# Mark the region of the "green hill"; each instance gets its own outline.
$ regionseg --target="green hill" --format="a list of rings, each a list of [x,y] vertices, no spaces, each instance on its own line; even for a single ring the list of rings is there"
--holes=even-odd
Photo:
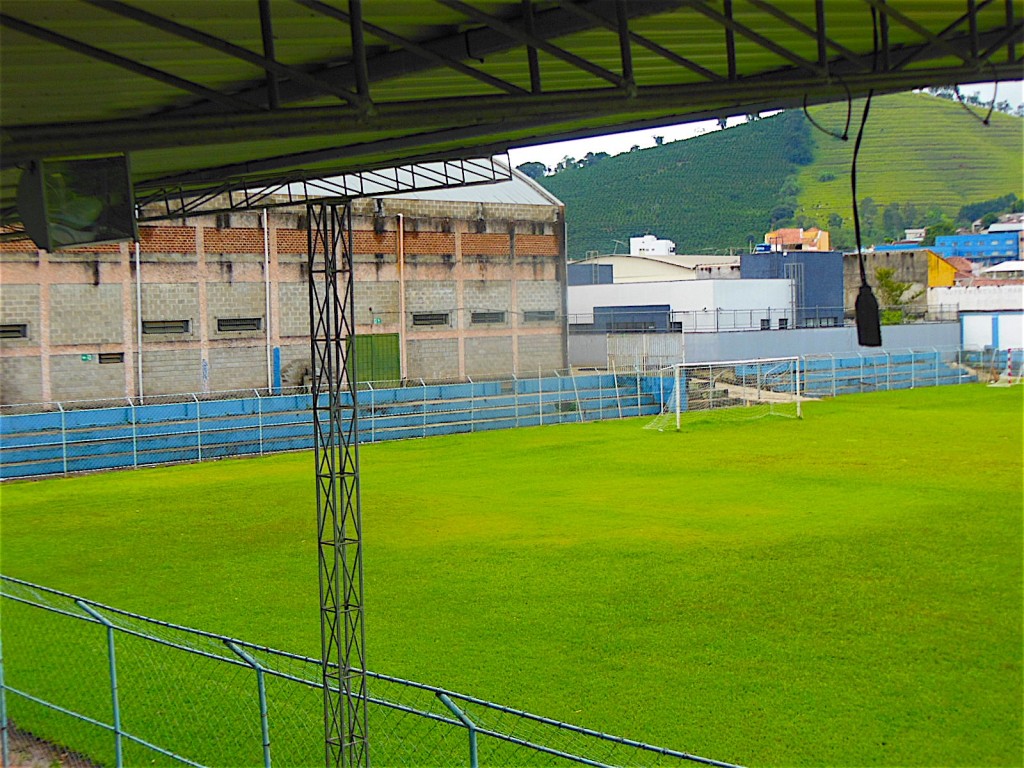
[[[752,239],[760,243],[765,232],[779,224],[828,227],[841,247],[853,245],[850,182],[853,136],[846,143],[815,130],[800,111],[789,112],[686,140],[606,158],[584,167],[568,168],[539,181],[566,204],[570,258],[582,258],[588,251],[613,252],[616,241],[650,232],[676,242],[678,252],[745,250]],[[902,228],[956,218],[962,206],[1010,194],[1022,195],[1024,120],[997,112],[987,127],[956,103],[924,94],[899,94],[874,99],[859,162],[858,198],[870,198],[862,211],[867,241],[877,241],[902,233]],[[812,116],[821,125],[841,132],[847,107],[836,104],[813,108]],[[855,102],[851,133],[855,133],[863,103]]]
[[[858,199],[870,198],[881,209],[896,202],[904,212],[911,203],[919,216],[927,217],[930,208],[954,218],[962,206],[1012,193],[1021,196],[1024,173],[1024,120],[995,111],[987,127],[965,110],[960,104],[923,94],[899,94],[873,99],[858,165]],[[844,229],[853,227],[849,173],[854,139],[844,143],[817,130],[813,131],[814,163],[799,169],[796,177],[799,205],[797,211],[829,229],[830,213],[842,217]],[[846,114],[846,105],[832,104],[811,109],[812,116],[822,126],[841,130]],[[862,100],[854,104],[853,134],[863,108]]]

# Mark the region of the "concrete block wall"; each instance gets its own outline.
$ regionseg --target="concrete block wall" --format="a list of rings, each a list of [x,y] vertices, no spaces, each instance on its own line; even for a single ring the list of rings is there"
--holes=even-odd
[[[516,366],[564,368],[564,356],[553,365],[549,357],[564,348],[562,282],[565,267],[562,213],[559,207],[388,199],[356,201],[354,218],[355,306],[358,333],[398,333],[404,344],[405,375],[413,379],[459,379],[469,375],[498,375],[516,372]],[[306,209],[269,211],[270,230],[264,235],[261,214],[250,212],[197,216],[182,224],[140,226],[142,320],[188,320],[188,333],[142,334],[141,377],[145,396],[267,387],[267,349],[278,349],[284,386],[302,385],[309,373]],[[139,386],[135,256],[132,244],[93,246],[48,254],[24,240],[0,243],[0,321],[28,325],[28,339],[0,340],[0,403],[137,397]],[[220,318],[260,318],[260,331],[222,332],[216,328]],[[415,312],[448,312],[448,326],[412,326],[411,317]],[[506,311],[506,323],[472,324],[472,311]],[[522,310],[553,310],[557,320],[524,323]],[[121,354],[119,361],[99,364],[99,353]],[[265,290],[268,274],[271,285],[269,318]]]
[[[53,398],[59,401],[75,401],[124,397],[124,363],[99,363],[99,354],[69,354],[51,356],[50,361]]]
[[[411,338],[407,341],[408,378],[413,379],[422,378],[426,380],[437,379],[460,379],[459,356],[459,340],[454,338],[420,339]]]
[[[466,374],[471,377],[478,377],[506,375],[515,367],[513,361],[513,336],[487,336],[465,338],[465,360]]]
[[[59,284],[50,286],[49,297],[50,343],[55,345],[96,344],[114,344],[123,341],[123,322],[124,304],[121,284],[93,285],[76,285]]]
[[[541,335],[519,336],[518,341],[518,368],[521,375],[528,375],[539,370],[545,372],[565,369],[563,342],[560,336],[549,334]]]

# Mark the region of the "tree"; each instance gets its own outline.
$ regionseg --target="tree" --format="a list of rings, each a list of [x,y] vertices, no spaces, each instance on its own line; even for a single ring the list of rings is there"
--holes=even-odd
[[[909,296],[904,296],[913,284],[895,280],[895,269],[880,267],[874,271],[882,309],[881,318],[882,324],[900,324],[904,322],[904,307],[918,298],[923,294],[923,290],[919,290]]]
[[[840,214],[834,212],[829,215],[828,224],[830,232],[842,229],[844,221],[843,218]]]
[[[927,246],[934,245],[938,236],[943,236],[956,234],[956,226],[954,222],[947,217],[943,216],[941,220],[937,223],[927,227],[926,235],[921,244],[923,246]]]
[[[524,163],[516,167],[517,170],[534,180],[539,179],[543,177],[547,174],[548,170],[547,166],[540,162],[533,161],[533,162]]]

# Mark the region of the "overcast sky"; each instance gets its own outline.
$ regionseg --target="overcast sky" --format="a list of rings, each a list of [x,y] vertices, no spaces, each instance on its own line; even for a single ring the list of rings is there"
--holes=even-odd
[[[582,158],[589,152],[606,152],[611,155],[627,152],[635,145],[645,148],[655,146],[654,136],[661,136],[668,142],[692,137],[718,129],[717,120],[711,120],[675,126],[613,134],[601,137],[560,142],[513,150],[509,154],[512,165],[517,166],[527,162],[536,161],[543,163],[551,169],[566,156]],[[1018,81],[998,84],[997,100],[1007,100],[1015,107],[1024,102],[1024,82]],[[985,101],[992,99],[992,84],[962,86],[961,90],[963,94],[977,93]],[[744,121],[743,117],[729,119],[730,126]]]

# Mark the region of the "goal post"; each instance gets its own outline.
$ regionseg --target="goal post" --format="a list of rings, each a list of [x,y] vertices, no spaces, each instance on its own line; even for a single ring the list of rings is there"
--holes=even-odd
[[[794,356],[701,363],[680,363],[660,369],[656,375],[663,377],[661,413],[644,428],[663,430],[673,426],[678,432],[688,420],[745,420],[770,416],[802,418],[802,382],[800,358]]]

